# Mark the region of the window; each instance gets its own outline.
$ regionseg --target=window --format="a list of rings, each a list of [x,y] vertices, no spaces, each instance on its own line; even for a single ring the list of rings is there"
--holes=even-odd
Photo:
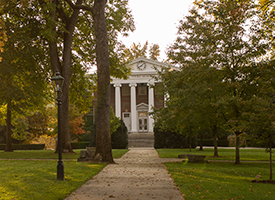
[[[140,83],[142,84],[138,84],[138,95],[147,95],[147,87],[145,83]]]
[[[125,84],[123,84],[122,87],[122,96],[129,96],[130,94],[130,89],[129,85]]]

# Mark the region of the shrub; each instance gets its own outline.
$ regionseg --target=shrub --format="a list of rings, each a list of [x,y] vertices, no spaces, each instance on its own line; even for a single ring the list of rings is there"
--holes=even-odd
[[[157,126],[155,126],[154,129],[154,137],[155,135],[154,146],[156,148],[190,148],[190,139],[188,136],[187,138],[183,135],[179,134],[179,133],[167,130],[162,130]],[[194,137],[192,138],[191,139],[191,148],[195,148],[197,145],[197,139],[198,138]]]
[[[217,140],[218,146],[223,147],[228,147],[229,145],[229,141],[227,140],[218,140],[218,142]],[[213,145],[213,140],[211,139],[203,139],[203,146],[213,146],[214,144]]]
[[[85,149],[90,143],[90,141],[83,141],[81,142],[72,142],[71,145],[73,149]]]
[[[45,144],[12,144],[13,151],[14,150],[43,150],[45,148]],[[5,150],[6,144],[0,144],[0,150]]]
[[[114,149],[126,149],[128,145],[128,133],[127,128],[123,121],[124,120],[120,120],[120,125],[115,132],[111,135],[112,147]]]

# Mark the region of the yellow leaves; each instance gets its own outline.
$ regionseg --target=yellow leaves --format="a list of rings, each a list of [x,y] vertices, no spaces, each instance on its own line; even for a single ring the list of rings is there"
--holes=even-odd
[[[0,125],[4,125],[6,123],[5,118],[6,120],[6,114],[7,110],[5,109],[7,109],[7,105],[4,105],[0,106]]]
[[[275,2],[272,0],[259,0],[260,6],[261,9],[266,12],[270,12],[270,13],[274,12],[275,8]]]
[[[5,41],[7,40],[5,33],[2,27],[2,22],[0,22],[0,52],[3,52],[4,42]],[[1,56],[0,59],[0,63],[2,59],[2,58]]]

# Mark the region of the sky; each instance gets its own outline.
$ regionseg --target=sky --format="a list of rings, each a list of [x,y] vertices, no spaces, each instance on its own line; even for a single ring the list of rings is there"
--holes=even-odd
[[[134,32],[130,32],[128,37],[124,37],[120,38],[128,49],[134,43],[144,45],[147,40],[149,45],[156,44],[160,45],[160,61],[167,59],[166,52],[167,47],[173,44],[176,38],[177,28],[181,19],[188,14],[189,9],[194,0],[129,0],[129,7],[132,12],[134,18],[136,30]]]

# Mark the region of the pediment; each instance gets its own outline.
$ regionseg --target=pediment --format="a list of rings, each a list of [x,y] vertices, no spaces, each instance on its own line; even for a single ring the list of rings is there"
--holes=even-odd
[[[139,111],[145,111],[146,110],[147,111],[149,107],[148,104],[142,103],[141,103],[137,105],[136,109]]]
[[[141,74],[148,75],[157,75],[157,71],[160,71],[162,67],[168,67],[168,64],[163,63],[155,60],[148,59],[143,57],[139,57],[139,58],[133,60],[128,64],[131,68],[132,74],[130,75],[143,75]]]
[[[131,68],[131,73],[126,80],[123,79],[113,78],[112,81],[114,84],[119,83],[117,84],[136,83],[144,83],[155,82],[154,77],[158,76],[158,71],[162,71],[163,67],[172,69],[176,69],[175,68],[169,64],[146,58],[142,57],[133,60],[128,63],[127,66]]]

